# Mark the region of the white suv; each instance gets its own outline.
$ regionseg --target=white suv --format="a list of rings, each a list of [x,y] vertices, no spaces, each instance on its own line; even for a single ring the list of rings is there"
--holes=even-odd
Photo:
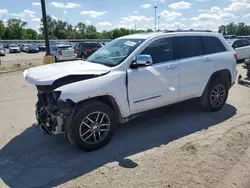
[[[38,92],[38,101],[36,105],[36,114],[38,123],[47,134],[55,134],[62,133],[66,134],[70,141],[78,147],[85,150],[94,150],[106,145],[112,136],[118,123],[124,123],[142,112],[193,98],[198,98],[203,108],[209,111],[216,111],[221,109],[227,100],[229,88],[235,83],[237,73],[236,66],[237,53],[220,34],[208,32],[173,32],[171,33],[150,33],[130,35],[118,38],[109,43],[94,53],[85,61],[80,60],[72,62],[51,64],[29,69],[23,72],[25,79],[32,84],[36,85]]]

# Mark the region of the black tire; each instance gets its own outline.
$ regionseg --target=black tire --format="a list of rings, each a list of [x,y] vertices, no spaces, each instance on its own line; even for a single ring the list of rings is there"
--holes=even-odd
[[[70,142],[78,147],[79,149],[87,151],[91,151],[96,150],[106,145],[114,134],[117,124],[117,119],[116,115],[110,106],[105,103],[102,102],[97,100],[94,100],[83,103],[77,109],[74,117],[72,121],[71,128],[67,136]],[[100,138],[98,143],[88,143],[86,142],[81,138],[80,127],[84,119],[95,112],[100,112],[105,113],[108,117],[110,121],[109,131],[106,133],[106,137],[105,135],[101,141]],[[91,131],[89,135],[92,134]]]
[[[228,97],[229,85],[226,81],[227,80],[223,80],[220,78],[216,78],[211,81],[211,82],[205,90],[201,98],[201,99],[200,103],[203,110],[212,112],[220,110],[224,105],[227,100]],[[212,103],[213,99],[218,100],[213,97],[212,94],[213,92],[213,95],[216,88],[216,87],[218,88],[219,87],[223,89],[220,89],[225,91],[218,95],[219,102],[215,104],[218,104],[216,105],[215,105]],[[224,96],[223,94],[224,92]]]

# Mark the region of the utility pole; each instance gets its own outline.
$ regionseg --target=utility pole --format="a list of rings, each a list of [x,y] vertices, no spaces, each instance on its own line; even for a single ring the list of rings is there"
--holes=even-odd
[[[160,16],[158,16],[158,29],[160,32]]]
[[[155,12],[155,33],[156,31],[156,18],[157,20],[156,16],[156,12],[157,6],[156,5],[154,6]]]
[[[47,20],[46,11],[45,0],[41,0],[41,6],[42,12],[43,22],[44,34],[46,49],[46,56],[52,55],[50,53],[50,51],[49,39],[48,32]]]

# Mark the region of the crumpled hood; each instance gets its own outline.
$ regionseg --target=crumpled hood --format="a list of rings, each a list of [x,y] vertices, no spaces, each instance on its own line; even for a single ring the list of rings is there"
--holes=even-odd
[[[100,64],[92,63],[80,60],[76,61],[74,61],[58,63],[49,64],[27,69],[23,73],[25,79],[30,83],[36,85],[51,85],[55,80],[71,75],[97,75],[104,74],[109,72],[111,68]]]

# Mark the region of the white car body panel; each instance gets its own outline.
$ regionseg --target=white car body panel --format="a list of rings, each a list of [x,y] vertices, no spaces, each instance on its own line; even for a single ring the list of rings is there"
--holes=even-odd
[[[91,63],[79,60],[80,61],[73,61],[64,63],[60,63],[50,64],[32,68],[29,69],[24,71],[24,76],[26,80],[32,84],[37,85],[50,85],[56,80],[62,77],[64,77],[70,75],[84,75],[103,74],[109,72],[111,68],[108,67],[100,64]]]
[[[120,109],[122,117],[126,117],[130,115],[130,114],[127,97],[127,92],[125,83],[126,73],[127,72],[121,71],[112,70],[111,72],[105,75],[95,78],[81,81],[62,86],[56,89],[56,91],[62,91],[60,98],[62,100],[70,99],[76,103],[82,101],[86,99],[92,98],[100,96],[108,95],[114,98],[116,101]]]
[[[59,99],[63,100],[70,99],[76,103],[88,99],[100,96],[107,95],[112,96],[117,103],[121,111],[122,117],[127,117],[133,114],[141,112],[169,104],[188,99],[201,96],[211,75],[216,71],[224,69],[229,69],[232,75],[232,83],[235,82],[237,72],[236,67],[236,62],[233,55],[235,52],[223,37],[213,33],[206,33],[205,36],[214,36],[220,39],[227,49],[227,52],[200,56],[151,65],[147,67],[135,69],[130,69],[131,62],[145,47],[157,38],[174,36],[174,33],[156,33],[152,34],[139,34],[122,37],[120,38],[141,38],[146,40],[120,64],[114,67],[109,67],[99,64],[79,61],[51,64],[29,69],[24,72],[24,76],[27,81],[35,85],[50,85],[59,78],[71,75],[106,74],[98,77],[76,82],[61,86],[54,91],[62,91]],[[185,36],[194,35],[198,35],[195,32],[185,33]],[[128,88],[126,85],[126,73],[128,81]],[[153,99],[142,101],[151,97],[155,97]],[[211,60],[207,61],[208,56]],[[178,33],[179,36],[184,33]]]
[[[139,69],[128,69],[128,95],[130,103],[131,114],[139,113],[140,112],[174,103],[178,101],[179,87],[179,61],[177,60],[175,61],[165,62],[154,64],[152,66],[137,68]]]
[[[179,101],[185,100],[191,98],[201,96],[201,91],[203,87],[207,82],[205,82],[204,77],[204,72],[207,72],[204,68],[204,56],[199,56],[195,57],[180,59],[180,74],[179,97]]]

